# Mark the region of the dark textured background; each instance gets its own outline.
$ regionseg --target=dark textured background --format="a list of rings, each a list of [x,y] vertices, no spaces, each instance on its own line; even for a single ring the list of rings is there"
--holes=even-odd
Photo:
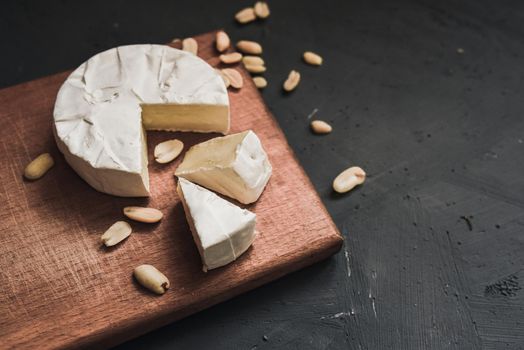
[[[345,249],[333,258],[230,301],[122,345],[119,349],[465,349],[524,349],[524,233],[524,3],[520,1],[270,1],[272,15],[267,21],[238,26],[233,21],[234,13],[252,1],[169,1],[3,1],[0,8],[0,84],[1,88],[75,67],[90,56],[109,47],[132,43],[164,43],[175,37],[183,37],[224,27],[235,41],[246,38],[263,43],[269,84],[263,95],[346,240]],[[352,165],[361,165],[370,175],[364,187],[342,196],[332,194],[331,181],[338,172]],[[333,124],[333,134],[316,137],[309,132],[307,115],[318,108],[318,117]],[[294,94],[284,97],[279,86],[292,67],[302,72],[302,83]],[[320,69],[304,65],[299,58],[304,50],[318,51],[326,61]]]

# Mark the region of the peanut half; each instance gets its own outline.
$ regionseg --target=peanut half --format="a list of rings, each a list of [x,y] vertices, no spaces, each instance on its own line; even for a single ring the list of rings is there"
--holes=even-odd
[[[125,239],[130,235],[132,231],[131,226],[127,222],[123,221],[117,221],[101,236],[101,240],[104,245],[108,247],[113,246],[119,243]]]
[[[219,52],[222,52],[229,48],[230,44],[230,39],[228,35],[223,31],[218,31],[216,34],[216,47]]]
[[[237,41],[236,47],[242,52],[247,54],[256,55],[261,54],[263,50],[261,45],[254,41],[242,40],[238,42]]]
[[[311,65],[318,66],[322,65],[323,60],[321,56],[315,53],[310,51],[306,51],[303,55],[303,58],[305,62]]]
[[[198,45],[197,41],[193,38],[187,38],[183,40],[182,45],[182,50],[189,52],[195,55],[197,55],[198,51]]]
[[[159,222],[163,217],[163,213],[159,210],[154,208],[140,207],[134,206],[124,207],[123,211],[124,215],[129,218],[136,221],[146,223],[154,223]]]
[[[223,54],[219,56],[220,61],[225,64],[232,64],[240,62],[242,59],[242,54],[237,52],[232,52],[234,53]]]
[[[226,69],[222,69],[222,72],[229,82],[232,87],[238,89],[242,88],[243,84],[243,79],[241,75],[237,70],[230,68],[224,68]]]
[[[134,269],[133,274],[136,280],[144,287],[157,294],[162,295],[169,289],[170,285],[169,281],[166,276],[153,266],[148,264],[144,264],[139,266]]]
[[[219,69],[215,69],[221,77],[227,89],[230,85],[230,82],[226,75]]]
[[[268,4],[264,1],[260,1],[256,2],[254,7],[254,11],[257,17],[260,18],[264,19],[268,17],[270,14],[270,12]]]
[[[239,23],[243,24],[251,22],[255,20],[256,18],[255,11],[252,7],[248,7],[248,8],[243,9],[236,13],[235,18]]]
[[[154,155],[156,162],[163,164],[170,162],[176,158],[183,150],[184,146],[183,142],[177,139],[167,140],[156,145],[154,151]]]
[[[286,92],[288,92],[292,91],[296,88],[300,81],[300,73],[294,70],[292,70],[289,74],[289,75],[286,81],[284,82],[283,87]]]
[[[253,78],[254,83],[257,88],[262,89],[266,87],[267,86],[267,82],[265,78],[260,76],[258,76]]]
[[[366,174],[362,168],[355,166],[356,167],[351,167],[347,169],[342,172],[334,179],[333,184],[333,188],[336,192],[341,193],[345,193],[351,190],[356,186],[362,184],[366,178]]]
[[[54,160],[49,153],[44,153],[37,157],[27,165],[24,171],[24,177],[29,180],[36,180],[42,177],[54,164]]]
[[[314,133],[319,134],[327,134],[331,132],[333,130],[332,129],[331,125],[324,121],[320,120],[315,120],[311,122],[310,126]]]
[[[246,70],[251,73],[261,73],[266,71],[266,67],[262,65],[245,65]]]
[[[244,65],[264,65],[265,63],[263,59],[261,57],[257,56],[244,56],[242,59]]]

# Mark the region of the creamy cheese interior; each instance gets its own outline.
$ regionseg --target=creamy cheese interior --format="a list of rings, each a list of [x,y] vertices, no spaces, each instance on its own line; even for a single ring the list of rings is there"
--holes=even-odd
[[[272,168],[267,156],[256,134],[249,130],[244,132],[215,138],[191,147],[186,153],[183,161],[176,170],[175,175],[179,176],[235,199],[244,204],[255,202],[260,196],[272,173]]]
[[[228,132],[229,128],[229,107],[226,105],[205,105],[187,104],[183,105],[171,104],[142,104],[142,120],[146,130],[182,131],[205,132],[219,132],[224,134]]]
[[[218,137],[198,144],[190,148],[182,162],[177,169],[177,174],[181,174],[194,169],[198,169],[216,167],[224,168],[232,165],[236,158],[237,149],[249,131],[234,134],[223,137]]]

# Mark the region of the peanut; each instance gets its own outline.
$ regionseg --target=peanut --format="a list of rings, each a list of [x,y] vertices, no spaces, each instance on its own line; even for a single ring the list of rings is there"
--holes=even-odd
[[[267,3],[263,1],[259,1],[255,3],[254,10],[255,13],[258,18],[262,18],[263,19],[267,18],[270,14],[270,12],[269,7]]]
[[[154,150],[154,154],[156,162],[163,164],[170,162],[176,158],[182,151],[184,147],[184,145],[181,141],[177,139],[165,141],[156,145]]]
[[[225,75],[220,69],[215,69],[216,72],[217,70],[217,72],[221,77],[224,83],[226,88],[228,88],[230,86],[230,82],[228,78]]]
[[[223,31],[218,31],[216,34],[216,47],[219,52],[222,52],[229,48],[230,44],[230,39],[228,35]]]
[[[157,294],[162,295],[169,289],[170,285],[169,281],[166,276],[153,266],[148,264],[144,264],[139,266],[134,269],[133,274],[137,281],[144,287]]]
[[[243,24],[251,22],[255,20],[256,18],[255,12],[253,8],[251,6],[240,11],[235,15],[235,19],[240,23]]]
[[[261,73],[266,71],[266,67],[262,65],[245,65],[246,70],[251,73]]]
[[[286,92],[288,92],[292,91],[296,88],[300,81],[300,73],[294,70],[292,70],[289,74],[289,75],[286,81],[284,82],[283,87]]]
[[[261,54],[263,50],[261,45],[255,41],[241,40],[236,45],[239,50],[244,53],[254,55]]]
[[[267,86],[267,82],[265,78],[260,76],[258,76],[253,78],[254,83],[257,88],[262,89],[266,87]]]
[[[243,84],[243,79],[241,75],[237,70],[229,68],[224,68],[226,69],[222,69],[222,73],[223,73],[230,83],[231,86],[237,89],[238,89],[242,88]]]
[[[336,192],[341,193],[345,193],[351,190],[356,186],[362,184],[366,178],[366,174],[362,168],[355,166],[356,167],[351,167],[347,169],[342,172],[334,179],[333,184],[333,188]]]
[[[225,64],[231,64],[240,62],[242,59],[242,54],[241,54],[237,52],[232,52],[234,53],[223,54],[219,56],[220,61]]]
[[[134,206],[124,207],[123,211],[124,215],[129,218],[136,221],[146,223],[154,223],[159,222],[163,217],[163,213],[159,210],[154,208],[140,207]]]
[[[24,177],[29,180],[36,180],[44,176],[47,171],[54,165],[54,160],[49,153],[44,153],[37,157],[27,165],[24,171]]]
[[[132,231],[131,226],[127,222],[123,221],[117,221],[101,236],[101,240],[104,245],[108,247],[113,246],[119,243],[125,239],[130,235]]]
[[[187,38],[183,40],[182,45],[182,50],[189,52],[195,55],[197,55],[198,51],[198,45],[197,41],[193,38]]]
[[[319,66],[322,65],[323,60],[321,56],[315,53],[310,51],[307,51],[303,53],[303,58],[305,62],[311,65]]]
[[[265,63],[263,59],[261,57],[257,56],[244,56],[242,60],[244,65],[264,65]]]
[[[319,120],[315,120],[311,122],[310,126],[314,133],[319,134],[327,134],[331,132],[332,131],[332,127],[327,122]]]

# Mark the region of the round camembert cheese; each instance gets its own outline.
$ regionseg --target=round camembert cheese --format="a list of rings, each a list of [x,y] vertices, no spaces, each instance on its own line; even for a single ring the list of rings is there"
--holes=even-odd
[[[148,167],[145,130],[160,130],[228,133],[229,127],[229,101],[226,87],[220,75],[204,61],[193,54],[162,45],[129,45],[111,49],[95,55],[76,69],[66,80],[59,91],[54,110],[54,132],[56,141],[66,160],[79,175],[94,188],[104,193],[128,197],[149,195]]]

